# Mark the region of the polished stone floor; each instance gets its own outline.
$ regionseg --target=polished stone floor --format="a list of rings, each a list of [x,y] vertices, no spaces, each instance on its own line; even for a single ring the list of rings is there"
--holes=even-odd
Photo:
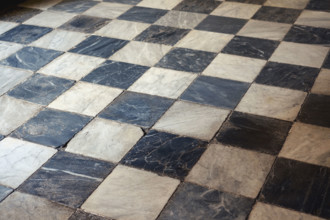
[[[129,220],[268,220],[330,220],[330,0],[79,0],[28,0],[0,9],[0,220],[104,220],[108,219]]]

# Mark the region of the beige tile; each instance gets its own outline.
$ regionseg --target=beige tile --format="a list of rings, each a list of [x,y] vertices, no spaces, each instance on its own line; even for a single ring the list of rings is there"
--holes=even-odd
[[[23,45],[9,42],[0,41],[0,52],[1,50],[0,56],[0,60],[7,58],[7,57],[16,52],[22,48],[23,48]]]
[[[83,82],[79,82],[71,88],[60,96],[49,105],[49,107],[61,110],[78,113],[91,116],[95,116],[97,114],[102,110],[120,94],[122,90],[105,86]]]
[[[13,28],[17,26],[18,24],[19,23],[10,22],[0,21],[0,34],[4,33]]]
[[[330,69],[322,69],[319,74],[315,81],[311,91],[313,93],[326,95],[330,95]]]
[[[320,68],[328,52],[329,48],[321,46],[316,45],[302,44],[286,42],[281,42],[279,46],[275,51],[272,56],[271,55],[270,61],[280,62],[283,63],[299,65],[313,67]]]
[[[125,12],[133,6],[125,4],[110,3],[106,2],[102,2],[89,9],[85,12],[82,14],[86,15],[100,17],[112,19],[114,19],[116,18]]]
[[[177,101],[164,115],[156,124],[153,128],[157,130],[164,131],[171,133],[188,136],[200,139],[206,140],[210,140],[218,130],[226,118],[230,111],[217,108],[186,102],[181,101]]]
[[[210,14],[220,16],[237,18],[248,19],[252,17],[258,10],[261,6],[261,5],[248,4],[233,2],[223,2]]]
[[[206,51],[213,52],[218,52],[232,39],[234,35],[225,34],[209,32],[205,31],[192,30],[182,39],[175,45],[177,47],[190,48],[190,49]]]
[[[279,156],[318,165],[330,167],[330,128],[321,127],[313,125],[306,124],[300,123],[295,123],[291,129],[289,134],[279,155]]]
[[[151,220],[156,219],[159,214],[178,185],[179,185],[180,181],[166,177],[161,177],[156,174],[119,165],[114,170],[94,192],[81,207],[88,212],[105,216],[120,220]]]
[[[264,5],[266,6],[281,7],[287,8],[300,9],[304,9],[309,1],[310,0],[288,0],[267,0]]]
[[[35,8],[45,10],[56,4],[60,2],[62,0],[46,0],[48,1],[42,0],[28,0],[21,3],[20,2],[20,6],[21,6],[29,8]]]
[[[180,11],[169,11],[169,12],[158,20],[155,24],[159,25],[175,27],[180,28],[191,29],[197,26],[207,15],[205,14]]]
[[[274,161],[275,157],[269,155],[242,149],[234,147],[230,147],[219,144],[211,144],[185,180],[212,188],[241,195],[252,198],[255,198],[258,194]]]
[[[12,68],[10,67],[4,66],[0,66],[0,96],[7,92],[8,91],[13,88],[20,83],[24,81],[30,76],[34,73],[33,72],[25,70]]]
[[[304,10],[298,18],[295,23],[295,24],[302,25],[317,27],[324,28],[330,28],[330,13],[328,12],[316,11]]]
[[[300,91],[282,88],[262,85],[256,84],[252,84],[251,86],[235,110],[239,111],[279,119],[293,121],[296,117],[306,96],[306,93]]]
[[[143,0],[136,6],[147,7],[160,9],[164,9],[169,10],[173,8],[181,2],[183,0]]]
[[[265,60],[256,59],[247,57],[231,55],[227,54],[222,54],[220,53],[211,63],[204,71],[202,74],[205,75],[222,78],[240,81],[247,82],[252,82],[256,77],[264,66],[266,62]]]
[[[36,15],[24,22],[24,24],[34,25],[41,26],[49,27],[54,28],[58,27],[71,19],[76,15],[74,14],[69,13],[54,11],[45,11],[41,13]]]

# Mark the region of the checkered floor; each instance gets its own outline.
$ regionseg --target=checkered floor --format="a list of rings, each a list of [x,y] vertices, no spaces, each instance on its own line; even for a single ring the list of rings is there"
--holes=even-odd
[[[96,220],[106,219],[145,220],[181,220],[242,219],[259,220],[330,219],[330,0],[229,0],[225,1],[203,0],[29,0],[9,8],[2,9],[0,15],[0,219],[13,220],[83,219]]]

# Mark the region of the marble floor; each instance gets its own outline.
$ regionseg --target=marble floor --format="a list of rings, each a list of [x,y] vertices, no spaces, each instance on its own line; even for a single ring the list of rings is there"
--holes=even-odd
[[[0,13],[0,220],[6,220],[214,220],[313,220],[330,219],[330,0],[26,0],[1,8]]]

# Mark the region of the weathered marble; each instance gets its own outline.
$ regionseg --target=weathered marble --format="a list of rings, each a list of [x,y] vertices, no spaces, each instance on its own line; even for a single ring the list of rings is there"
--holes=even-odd
[[[239,104],[236,108],[237,111],[239,111],[257,115],[280,119],[282,120],[293,121],[296,117],[307,94],[305,92],[283,88],[274,87],[256,84],[252,84],[251,86]]]
[[[266,21],[293,24],[301,13],[301,10],[286,8],[275,7],[267,6],[262,6],[256,13],[252,18],[253,19]]]
[[[59,27],[60,29],[64,29],[64,30],[81,32],[88,33],[93,33],[97,30],[105,26],[110,20],[106,18],[101,18],[92,16],[82,15],[78,15],[69,21]]]
[[[306,9],[313,10],[325,11],[330,12],[330,6],[329,2],[322,0],[310,0],[307,6],[306,5]]]
[[[318,44],[326,46],[330,46],[330,31],[329,29],[321,28],[317,28],[305,26],[294,25],[287,34],[284,39],[286,41],[299,43],[314,44]]]
[[[260,5],[248,4],[232,2],[223,2],[213,11],[212,11],[211,15],[221,16],[237,18],[248,19],[252,17],[257,11],[261,6]]]
[[[10,188],[0,185],[0,202],[8,196],[13,190]]]
[[[19,23],[23,22],[28,19],[42,12],[42,10],[36,9],[27,8],[21,7],[11,7],[1,11],[0,20]]]
[[[172,104],[173,100],[165,98],[130,92],[125,92],[100,113],[100,117],[104,118],[118,121],[126,123],[133,124],[148,128],[152,126],[164,113]]]
[[[30,76],[34,73],[33,72],[22,70],[12,68],[3,66],[0,66],[0,96],[7,92],[9,90],[13,88],[17,85],[25,80]]]
[[[66,143],[90,121],[90,117],[78,115],[71,113],[48,109],[44,109],[36,116],[31,119],[16,130],[12,134],[12,136],[41,144],[48,146],[57,147],[63,146]]]
[[[159,19],[155,24],[160,25],[174,27],[188,29],[192,29],[202,21],[208,15],[197,13],[188,12],[180,11],[169,11],[166,15]]]
[[[291,127],[291,122],[283,121],[266,117],[258,116],[234,111],[230,117],[222,126],[219,133],[216,137],[218,141],[224,144],[243,148],[273,155],[277,155],[279,153]]]
[[[43,105],[47,105],[51,102],[58,96],[70,88],[74,83],[74,81],[55,77],[38,74],[34,74],[34,75],[24,82],[8,93],[8,95],[16,98],[25,100],[39,104]]]
[[[174,7],[183,0],[160,0],[156,1],[152,0],[142,0],[141,2],[137,4],[137,6],[153,8],[161,9],[170,10]]]
[[[0,60],[7,58],[8,56],[14,53],[23,48],[23,45],[9,42],[0,41],[0,52],[1,50],[0,56]],[[0,27],[1,29],[1,25]]]
[[[211,144],[186,178],[187,181],[207,186],[211,188],[236,194],[245,196],[251,198],[256,198],[271,168],[275,158],[274,156],[246,150],[234,147],[226,146],[219,144]]]
[[[114,2],[124,4],[135,5],[141,1],[142,0],[104,0],[104,2]]]
[[[167,69],[157,68],[152,68],[142,75],[129,89],[131,91],[153,95],[161,96],[175,99],[182,94],[182,93],[191,83],[196,77],[197,75],[184,72],[176,71]]]
[[[0,21],[0,34],[2,34],[15,27],[18,25],[19,25],[19,24],[12,22],[10,22]]]
[[[109,218],[103,217],[95,215],[88,213],[85,212],[81,210],[77,210],[68,220],[112,220]]]
[[[139,7],[135,6],[127,11],[123,14],[118,17],[118,19],[123,20],[134,21],[139,22],[148,23],[152,24],[167,13],[167,10],[157,9],[143,7]]]
[[[88,10],[82,14],[86,15],[99,17],[111,19],[115,19],[116,18],[125,12],[133,6],[123,4],[111,3],[101,2]]]
[[[265,3],[264,2],[267,0],[227,0],[225,1],[234,2],[246,3],[251,4],[257,4],[261,5]]]
[[[208,219],[209,220],[244,220],[248,216],[253,204],[253,200],[212,189],[208,189],[191,183],[184,183],[179,186],[177,190],[157,220],[187,219],[202,220]]]
[[[46,0],[48,1],[40,0],[26,0],[28,1],[21,2],[19,5],[23,7],[29,8],[33,8],[45,10],[56,4],[60,2],[62,0]]]
[[[51,7],[50,9],[53,10],[63,11],[71,13],[80,13],[85,11],[97,4],[99,3],[98,1],[84,0],[64,0],[59,3]]]
[[[54,28],[58,27],[74,17],[76,15],[72,14],[63,12],[53,11],[45,11],[35,16],[24,22],[24,24],[34,25],[39,26],[49,27]]]
[[[328,69],[322,69],[319,74],[315,81],[313,86],[311,92],[317,94],[329,95],[330,97],[330,70]]]
[[[191,12],[202,13],[208,14],[212,12],[221,2],[220,1],[210,0],[198,1],[200,0],[184,0],[174,8],[174,10]]]
[[[247,20],[236,18],[217,16],[210,15],[195,27],[195,29],[200,30],[223,33],[231,34],[235,34],[244,26],[247,21]]]
[[[304,10],[300,15],[296,21],[295,24],[309,26],[324,28],[330,28],[330,14],[329,12],[313,11],[308,10]]]
[[[287,8],[300,9],[304,9],[309,1],[310,0],[289,0],[291,1],[283,0],[267,0],[264,5],[266,6],[281,7]]]
[[[159,130],[177,134],[192,137],[199,139],[206,140],[210,140],[218,130],[226,118],[229,113],[229,111],[211,107],[190,103],[187,102],[177,101],[164,115],[156,124],[153,128]]]
[[[102,183],[87,200],[82,207],[86,211],[120,220],[122,219],[131,220],[156,219],[160,212],[163,208],[180,182],[177,180],[166,177],[161,177],[153,173],[139,170],[119,165],[114,170]],[[112,198],[111,203],[104,198]]]
[[[13,188],[16,188],[28,178],[32,174],[44,163],[56,153],[56,150],[40,145],[35,144],[20,140],[8,137],[0,142],[0,183]]]

